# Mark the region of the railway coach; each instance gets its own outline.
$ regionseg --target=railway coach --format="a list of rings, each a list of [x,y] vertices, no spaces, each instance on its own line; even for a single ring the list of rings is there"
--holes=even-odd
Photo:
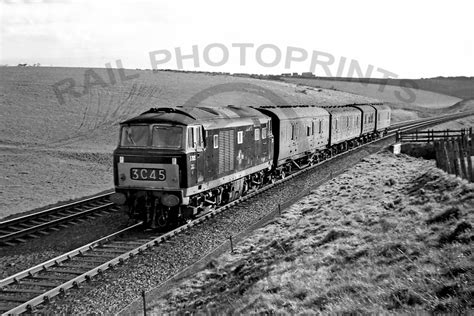
[[[301,169],[322,159],[326,152],[329,137],[330,115],[328,111],[319,107],[308,105],[297,105],[293,106],[263,106],[255,109],[271,117],[275,140],[274,157],[274,172],[278,177],[283,178],[294,168]]]

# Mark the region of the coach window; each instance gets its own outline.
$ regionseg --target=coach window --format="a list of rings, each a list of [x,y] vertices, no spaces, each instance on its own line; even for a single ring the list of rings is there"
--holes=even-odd
[[[255,141],[261,140],[260,139],[260,129],[258,128],[257,127],[254,131],[254,137]]]
[[[213,136],[213,148],[218,148],[218,135],[216,134],[214,135]]]
[[[338,127],[338,120],[336,117],[335,122],[335,128],[337,131]]]
[[[243,131],[238,131],[237,134],[237,142],[238,144],[242,144],[243,142]]]
[[[267,137],[267,129],[268,128],[264,127],[262,129],[262,139],[266,139]]]
[[[295,134],[296,128],[295,124],[292,124],[291,127],[291,140],[295,140]]]

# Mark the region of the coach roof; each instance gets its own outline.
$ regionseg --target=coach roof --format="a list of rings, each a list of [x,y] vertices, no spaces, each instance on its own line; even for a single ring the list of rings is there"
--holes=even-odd
[[[263,106],[259,108],[264,112],[266,111],[274,113],[280,120],[285,119],[290,119],[307,118],[323,116],[329,116],[329,112],[319,106],[309,105],[296,105],[292,106],[288,105],[289,106]]]

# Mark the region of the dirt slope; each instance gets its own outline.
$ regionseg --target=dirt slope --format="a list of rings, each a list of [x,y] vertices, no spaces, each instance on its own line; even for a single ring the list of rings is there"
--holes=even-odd
[[[368,157],[355,167],[321,187],[287,211],[279,220],[257,231],[240,245],[235,253],[222,256],[201,272],[164,296],[152,309],[154,313],[170,312],[241,313],[289,313],[399,313],[434,312],[466,313],[474,307],[472,299],[474,282],[473,267],[474,257],[472,251],[474,210],[474,185],[449,175],[433,166],[434,162],[417,159],[402,155],[398,157],[387,152]]]

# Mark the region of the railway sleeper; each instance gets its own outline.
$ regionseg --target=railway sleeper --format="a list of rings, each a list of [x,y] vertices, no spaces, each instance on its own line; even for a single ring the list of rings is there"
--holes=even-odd
[[[14,302],[18,302],[22,303],[29,300],[37,295],[32,296],[32,295],[27,296],[29,297],[22,297],[10,295],[0,295],[0,300],[5,302],[6,301]],[[16,303],[15,305],[17,305]]]
[[[72,279],[69,277],[58,275],[47,275],[41,274],[43,275],[36,275],[30,278],[37,279],[53,280],[60,281],[68,281]],[[50,271],[53,272],[55,271]]]
[[[109,253],[87,253],[89,254],[85,254],[84,257],[90,257],[107,258],[111,258],[113,259],[117,257],[116,255],[113,255]]]
[[[83,272],[67,269],[63,269],[54,267],[47,271],[51,273],[55,273],[68,274],[79,275],[83,274]],[[71,278],[68,279],[72,279],[72,276]]]
[[[96,252],[100,252],[111,253],[122,253],[124,252],[123,249],[112,248],[108,247],[109,248],[103,248],[103,245],[101,248],[97,248],[93,250]]]
[[[129,246],[123,245],[115,245],[117,244],[111,245],[102,245],[103,248],[100,249],[106,248],[119,249],[128,250],[132,250],[136,248],[138,244],[139,245],[143,245],[138,243],[135,245],[127,245]]]
[[[61,264],[60,267],[64,268],[81,269],[86,269],[86,271],[88,271],[94,268],[95,266],[96,265],[90,266],[78,264],[77,265],[71,264]],[[84,263],[84,262],[85,261],[81,262]]]
[[[42,294],[46,292],[44,290],[40,290],[28,288],[29,289],[15,288],[3,288],[2,291],[2,293],[18,293],[37,294]]]
[[[19,284],[22,285],[38,286],[45,287],[49,287],[54,288],[62,284],[60,283],[42,282],[41,281],[37,282],[31,281],[20,280]]]

